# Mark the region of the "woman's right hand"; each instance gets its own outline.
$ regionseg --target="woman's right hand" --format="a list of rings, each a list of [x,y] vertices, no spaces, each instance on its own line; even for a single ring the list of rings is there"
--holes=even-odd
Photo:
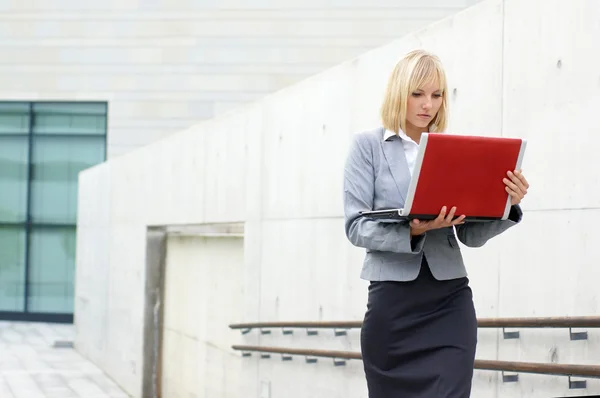
[[[425,221],[414,219],[410,221],[410,232],[411,236],[415,236],[420,235],[424,233],[429,230],[443,228],[463,224],[464,222],[465,215],[462,215],[454,219],[454,216],[456,211],[456,207],[452,207],[449,213],[446,216],[447,207],[443,206],[439,215],[435,219],[431,220]]]

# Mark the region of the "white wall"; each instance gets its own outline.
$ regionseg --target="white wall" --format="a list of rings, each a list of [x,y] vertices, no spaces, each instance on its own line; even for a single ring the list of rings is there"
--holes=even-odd
[[[240,337],[227,327],[231,319],[242,318],[244,249],[243,238],[189,236],[168,237],[164,295],[164,321],[161,369],[162,381],[162,397],[182,397],[205,396],[224,398],[237,398],[242,387],[241,378],[243,362],[238,355],[223,355],[230,351],[231,342]]]
[[[284,87],[462,9],[473,0],[407,0],[391,2],[386,0],[318,1],[232,1],[136,0],[88,1],[59,0],[55,1],[4,1],[0,5],[0,100],[100,100],[109,102],[108,149],[109,158],[143,145]]]
[[[451,99],[451,131],[461,133],[518,136],[529,139],[524,169],[531,183],[523,223],[480,249],[464,249],[479,317],[591,315],[599,313],[600,297],[596,281],[600,280],[597,222],[600,218],[595,149],[600,143],[594,112],[599,106],[600,62],[595,38],[600,37],[600,3],[594,0],[561,1],[557,0],[489,0],[447,19],[220,117],[194,126],[164,140],[81,173],[77,266],[76,318],[78,349],[103,368],[133,395],[139,397],[146,225],[245,222],[243,318],[230,322],[284,320],[338,320],[361,319],[365,311],[366,283],[358,278],[364,252],[349,245],[343,233],[341,179],[347,146],[353,133],[378,125],[377,113],[387,76],[398,58],[412,48],[423,47],[440,54],[449,75]],[[261,361],[255,356],[244,361],[244,396],[258,397],[263,382],[270,383],[271,397],[367,397],[360,362],[350,362],[347,367],[336,367],[325,359],[314,365],[304,365],[301,358],[286,363],[275,357]],[[600,331],[589,330],[589,341],[569,341],[567,330],[523,330],[521,340],[502,340],[497,330],[480,330],[477,358],[528,361],[592,364],[600,357]],[[536,397],[581,395],[582,391],[569,391],[567,378],[522,374],[517,384],[502,384],[499,373],[476,371],[473,395],[477,397]],[[247,334],[244,343],[359,350],[357,332],[343,338]],[[588,380],[587,393],[600,393],[599,380]]]

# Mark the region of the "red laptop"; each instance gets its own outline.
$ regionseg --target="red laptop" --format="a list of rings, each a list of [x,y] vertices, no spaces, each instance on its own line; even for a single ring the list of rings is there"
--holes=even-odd
[[[374,218],[431,219],[438,217],[442,206],[457,207],[457,217],[465,213],[467,221],[487,221],[507,219],[510,211],[510,200],[503,181],[507,171],[520,169],[526,146],[526,140],[514,138],[470,136],[441,133],[423,133],[415,166],[404,208],[369,211],[363,211],[361,215]]]

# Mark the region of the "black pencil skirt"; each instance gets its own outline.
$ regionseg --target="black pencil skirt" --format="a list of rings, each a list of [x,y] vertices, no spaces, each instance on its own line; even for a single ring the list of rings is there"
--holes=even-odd
[[[370,282],[367,308],[361,332],[361,348],[368,389],[370,398],[468,398],[470,394],[477,338],[477,322],[468,277],[438,282],[434,277],[424,259],[419,276],[414,281],[404,282]]]

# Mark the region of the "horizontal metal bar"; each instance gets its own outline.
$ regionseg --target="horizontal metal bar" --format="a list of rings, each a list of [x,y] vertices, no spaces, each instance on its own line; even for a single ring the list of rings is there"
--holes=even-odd
[[[475,360],[475,368],[482,370],[508,371],[513,372],[538,374],[568,376],[574,376],[600,378],[600,366],[596,365],[555,364],[518,362],[506,361],[484,360]]]
[[[74,223],[57,223],[37,222],[33,221],[29,222],[26,221],[22,222],[6,222],[0,221],[0,227],[17,228],[24,228],[30,226],[35,229],[36,228],[76,228],[78,224]]]
[[[600,378],[600,366],[592,365],[554,364],[521,362],[486,360],[475,360],[475,369],[482,370],[507,371],[513,372],[552,375],[589,377],[594,378]],[[362,360],[362,355],[358,352],[305,349],[279,347],[269,347],[255,346],[235,345],[231,347],[235,350],[248,352],[252,351],[259,352],[264,352],[315,357],[319,357]]]
[[[314,329],[334,329],[338,328],[342,329],[346,328],[350,329],[355,328],[360,328],[362,325],[362,321],[340,321],[318,322],[306,321],[308,322],[261,322],[251,323],[233,324],[229,326],[232,329],[238,329],[271,328],[291,328]]]
[[[600,327],[600,316],[581,316],[577,317],[533,317],[511,318],[486,318],[478,319],[478,327],[483,328],[512,327],[515,328],[560,328],[581,327],[596,328]]]
[[[250,352],[264,352],[284,354],[317,357],[345,359],[356,359],[361,360],[362,358],[361,354],[357,352],[334,351],[324,350],[302,349],[279,347],[267,347],[255,346],[235,345],[231,347],[235,350]]]
[[[74,319],[73,314],[67,313],[43,313],[31,312],[9,311],[0,311],[0,320],[5,321],[13,321],[36,322],[51,323],[72,324]]]
[[[166,226],[166,231],[167,235],[180,236],[215,237],[244,237],[244,223],[231,222],[233,223],[222,223],[200,224],[176,225],[172,225]]]
[[[82,138],[105,138],[107,133],[39,133],[33,132],[34,141],[38,138]]]
[[[536,317],[510,318],[484,318],[478,319],[478,328],[499,328],[503,327],[522,328],[569,328],[573,327],[584,328],[600,328],[600,316],[583,316],[579,317]],[[276,328],[307,328],[356,329],[362,327],[362,321],[329,321],[321,322],[313,321],[299,322],[296,321],[292,322],[262,322],[233,324],[229,326],[232,329]]]

